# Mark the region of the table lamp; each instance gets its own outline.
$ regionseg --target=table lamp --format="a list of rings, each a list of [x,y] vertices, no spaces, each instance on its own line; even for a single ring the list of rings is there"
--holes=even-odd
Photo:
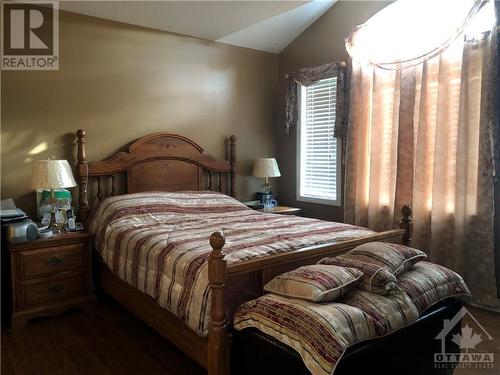
[[[269,194],[271,190],[271,186],[269,182],[269,177],[280,177],[281,175],[275,158],[257,158],[254,164],[253,171],[253,176],[258,177],[266,179],[262,186],[264,194]]]
[[[57,232],[61,229],[56,221],[55,215],[60,202],[55,197],[55,193],[54,189],[74,187],[76,184],[71,168],[67,160],[57,160],[50,159],[46,160],[36,160],[34,163],[31,186],[32,189],[43,189],[50,190],[51,198],[51,204],[55,207],[51,212],[51,219],[49,227],[52,231]]]

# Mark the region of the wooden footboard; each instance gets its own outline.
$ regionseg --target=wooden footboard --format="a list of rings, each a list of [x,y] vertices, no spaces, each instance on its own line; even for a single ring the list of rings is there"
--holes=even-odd
[[[207,369],[209,375],[228,375],[230,371],[229,354],[230,353],[228,324],[225,311],[224,288],[228,280],[235,276],[252,272],[261,272],[263,285],[276,275],[295,268],[301,265],[311,264],[326,256],[339,255],[365,242],[379,241],[400,242],[408,246],[411,242],[413,230],[412,211],[409,206],[403,206],[402,211],[403,216],[400,223],[400,229],[391,230],[332,244],[327,244],[299,249],[293,251],[250,260],[228,266],[223,251],[225,240],[223,232],[214,232],[210,238],[210,244],[213,250],[209,256],[208,275],[211,288],[211,319],[208,332],[208,348]]]

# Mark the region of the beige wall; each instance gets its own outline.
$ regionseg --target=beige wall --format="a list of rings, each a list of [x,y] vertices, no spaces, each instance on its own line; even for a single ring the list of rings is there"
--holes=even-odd
[[[351,29],[367,20],[390,2],[379,1],[339,1],[286,48],[279,56],[280,98],[284,98],[285,74],[300,68],[325,64],[337,61],[347,61],[347,54],[344,43],[344,39]],[[288,136],[284,136],[282,127],[277,129],[275,135],[278,140],[278,161],[283,176],[279,181],[281,201],[286,204],[303,208],[304,215],[308,216],[343,222],[343,207],[330,206],[296,201],[296,135],[294,130]],[[284,101],[280,103],[281,119],[283,119]],[[284,120],[280,120],[282,125]]]
[[[33,160],[53,156],[74,161],[74,131],[81,127],[88,131],[88,160],[98,160],[108,156],[126,143],[151,132],[166,131],[182,134],[196,141],[217,158],[224,158],[224,137],[233,133],[239,137],[238,152],[240,163],[239,198],[249,199],[262,182],[250,177],[253,158],[275,154],[271,130],[276,122],[278,79],[278,59],[277,55],[127,25],[69,13],[62,12],[60,18],[60,71],[3,71],[1,79],[1,156],[2,198],[13,197],[21,208],[32,212],[34,205],[34,194],[29,185]]]

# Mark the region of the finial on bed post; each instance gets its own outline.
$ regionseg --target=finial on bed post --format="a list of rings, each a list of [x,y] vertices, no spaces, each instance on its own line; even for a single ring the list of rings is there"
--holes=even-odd
[[[86,141],[86,131],[83,129],[79,129],[76,133],[78,139],[77,144],[78,144],[77,161],[77,175],[78,179],[79,199],[79,203],[78,212],[79,218],[82,222],[86,222],[88,215],[88,194],[87,190],[88,174],[88,167],[86,159],[86,151],[85,147]]]
[[[226,319],[224,299],[224,288],[227,278],[227,272],[225,256],[222,250],[225,243],[225,238],[223,232],[214,232],[210,238],[210,244],[213,250],[209,255],[208,266],[208,275],[211,291],[211,317],[208,334],[208,375],[229,375],[228,334],[226,330]]]
[[[236,195],[236,179],[237,175],[236,158],[236,142],[237,138],[235,135],[231,135],[230,138],[230,156],[229,160],[231,165],[231,182],[230,193],[231,197],[235,197]]]
[[[413,235],[413,229],[412,208],[408,205],[404,205],[401,210],[403,215],[400,221],[400,229],[402,229],[406,232],[403,233],[402,240],[403,245],[409,246],[411,243]]]

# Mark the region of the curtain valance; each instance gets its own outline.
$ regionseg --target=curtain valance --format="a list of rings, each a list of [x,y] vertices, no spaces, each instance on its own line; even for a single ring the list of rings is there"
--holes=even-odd
[[[346,75],[347,74],[346,63],[342,62],[337,62],[314,67],[309,67],[297,70],[291,73],[286,76],[285,120],[285,134],[289,134],[291,128],[296,125],[298,118],[298,105],[297,84],[308,86],[313,84],[322,79],[337,77],[337,82],[336,117],[334,135],[340,138],[345,137],[347,124],[347,113],[348,113]]]

